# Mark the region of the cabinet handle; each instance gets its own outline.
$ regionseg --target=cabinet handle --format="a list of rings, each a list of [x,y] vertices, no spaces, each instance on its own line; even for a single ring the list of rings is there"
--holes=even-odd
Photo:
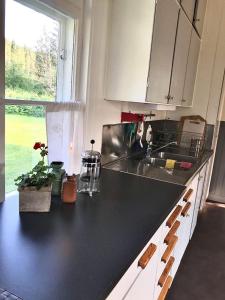
[[[187,203],[183,209],[181,213],[182,216],[185,217],[186,217],[189,210],[191,206],[191,204],[192,203],[188,202]]]
[[[138,263],[138,267],[139,265],[142,269],[146,269],[145,268],[151,259],[155,252],[157,248],[157,246],[156,245],[151,243],[142,256],[139,260]]]
[[[180,222],[177,220],[172,227],[166,236],[164,240],[164,244],[165,243],[168,245],[172,238],[174,236],[178,229],[180,225]]]
[[[165,264],[166,263],[172,252],[178,240],[178,237],[177,236],[173,236],[170,243],[168,245],[161,259],[161,262],[162,260]]]
[[[162,274],[159,279],[158,284],[161,287],[163,287],[171,269],[175,260],[175,258],[174,257],[170,257],[170,258]]]
[[[163,300],[165,299],[169,289],[171,286],[173,280],[174,279],[170,276],[169,275],[162,289],[158,298],[158,300]]]
[[[183,198],[183,201],[188,202],[188,201],[192,195],[194,190],[193,189],[189,189],[188,191]]]
[[[166,227],[167,225],[170,229],[174,223],[182,210],[182,206],[178,205],[171,215],[168,219],[166,223]]]

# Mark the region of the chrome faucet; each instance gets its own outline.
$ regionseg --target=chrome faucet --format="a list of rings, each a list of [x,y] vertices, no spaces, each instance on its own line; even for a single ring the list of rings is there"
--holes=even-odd
[[[151,140],[148,144],[147,148],[146,157],[149,158],[150,158],[153,151],[153,144]]]
[[[150,158],[152,153],[153,153],[165,148],[170,145],[174,145],[172,144],[176,145],[178,144],[177,141],[173,141],[168,143],[167,144],[153,150],[152,148],[153,144],[154,143],[150,142],[149,141],[147,149],[146,158]]]

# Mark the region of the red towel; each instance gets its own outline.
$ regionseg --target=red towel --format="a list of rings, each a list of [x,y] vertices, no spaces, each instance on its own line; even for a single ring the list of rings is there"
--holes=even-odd
[[[140,114],[132,113],[122,112],[121,115],[121,122],[135,122],[135,123],[137,122],[144,121],[144,114]]]

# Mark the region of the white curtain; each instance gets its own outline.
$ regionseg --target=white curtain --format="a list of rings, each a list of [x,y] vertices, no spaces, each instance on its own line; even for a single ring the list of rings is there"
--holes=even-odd
[[[46,122],[47,130],[48,150],[49,150],[48,159],[50,164],[53,161],[64,161],[64,168],[69,175],[79,173],[80,169],[81,154],[83,146],[83,110],[82,105],[75,103],[51,103],[46,108]]]

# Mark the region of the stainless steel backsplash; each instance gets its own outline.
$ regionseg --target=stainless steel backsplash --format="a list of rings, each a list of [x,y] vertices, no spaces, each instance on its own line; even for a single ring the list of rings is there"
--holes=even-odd
[[[102,164],[105,164],[121,158],[123,158],[141,151],[146,151],[147,144],[145,140],[146,132],[148,125],[151,124],[153,132],[153,142],[155,145],[159,144],[159,145],[168,143],[168,142],[176,140],[179,128],[179,122],[171,120],[159,120],[155,121],[149,121],[145,122],[143,138],[142,140],[143,148],[141,148],[139,141],[137,137],[137,133],[138,123],[124,123],[109,125],[104,125],[102,135],[102,147],[101,151],[102,155]],[[206,129],[205,146],[207,150],[211,149],[212,140],[212,136],[214,127],[213,125],[207,125]]]
[[[101,151],[102,155],[102,164],[106,163],[111,162],[120,158],[126,157],[131,154],[143,150],[140,146],[136,137],[138,124],[134,123],[120,123],[122,124],[106,125],[103,126],[102,141],[102,147]]]

